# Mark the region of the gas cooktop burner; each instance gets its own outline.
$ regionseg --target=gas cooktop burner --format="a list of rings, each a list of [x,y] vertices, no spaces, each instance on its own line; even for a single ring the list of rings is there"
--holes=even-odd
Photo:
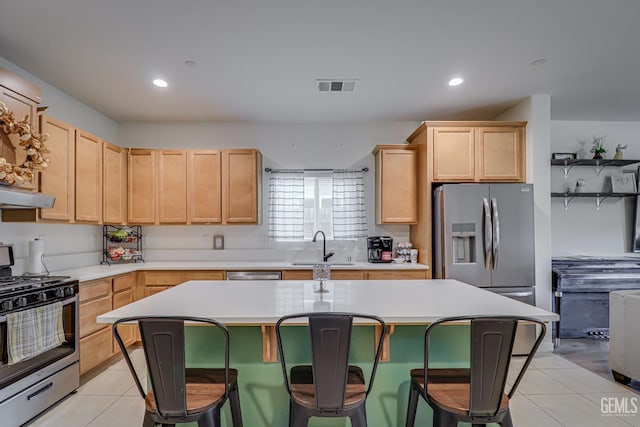
[[[32,276],[26,275],[24,276],[14,276],[0,277],[0,295],[9,292],[25,289],[31,289],[56,284],[70,279],[70,276]]]

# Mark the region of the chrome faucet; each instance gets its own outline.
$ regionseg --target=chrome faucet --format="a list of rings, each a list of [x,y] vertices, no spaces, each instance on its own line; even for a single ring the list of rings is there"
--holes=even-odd
[[[320,230],[318,230],[314,235],[312,241],[312,242],[316,242],[317,240],[317,234],[321,234],[323,238],[323,261],[326,262],[330,257],[334,255],[334,252],[330,252],[328,255],[326,252],[326,237],[324,232]]]

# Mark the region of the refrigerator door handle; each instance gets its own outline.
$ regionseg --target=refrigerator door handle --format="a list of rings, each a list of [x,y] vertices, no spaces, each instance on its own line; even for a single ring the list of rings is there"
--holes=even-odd
[[[491,268],[491,252],[493,244],[491,209],[487,198],[483,198],[484,231],[483,235],[484,243],[484,266],[487,271]]]
[[[492,209],[491,207],[492,218],[492,222],[493,234],[492,238],[493,242],[492,246],[493,250],[492,256],[493,262],[492,268],[496,270],[498,263],[499,240],[500,235],[499,230],[500,227],[498,209],[496,198],[492,198],[491,201]]]

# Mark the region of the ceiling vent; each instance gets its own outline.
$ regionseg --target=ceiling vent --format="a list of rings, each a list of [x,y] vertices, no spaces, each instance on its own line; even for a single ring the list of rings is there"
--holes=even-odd
[[[317,85],[319,92],[354,92],[355,86],[357,80],[353,79],[349,80],[323,80],[317,79]]]

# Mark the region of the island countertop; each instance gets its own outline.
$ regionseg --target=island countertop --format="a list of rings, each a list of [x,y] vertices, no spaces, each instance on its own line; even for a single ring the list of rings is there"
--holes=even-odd
[[[504,315],[530,317],[543,321],[558,321],[557,314],[504,297],[480,288],[454,280],[440,280],[375,280],[329,281],[325,282],[328,293],[314,293],[318,283],[310,280],[296,281],[191,281],[101,315],[96,319],[100,323],[112,323],[123,317],[155,315],[177,315],[214,318],[228,325],[273,325],[283,315],[303,312],[326,311],[376,314],[390,324],[405,325],[430,323],[442,317],[466,315]]]

